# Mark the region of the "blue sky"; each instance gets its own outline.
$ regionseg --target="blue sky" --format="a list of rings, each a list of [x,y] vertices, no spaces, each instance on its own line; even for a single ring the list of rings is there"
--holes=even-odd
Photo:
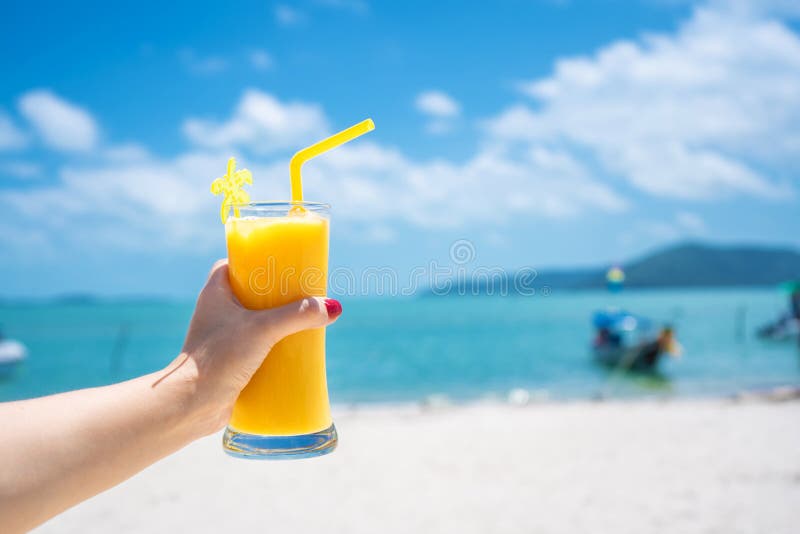
[[[445,261],[454,239],[474,241],[479,265],[547,267],[612,263],[679,239],[800,245],[800,202],[797,197],[800,144],[800,36],[793,2],[650,2],[502,1],[489,3],[310,0],[303,2],[149,3],[122,6],[107,2],[63,3],[20,2],[5,9],[0,25],[0,156],[0,295],[17,296],[81,292],[189,296],[197,290],[213,258],[224,255],[224,238],[208,183],[223,172],[229,154],[254,172],[253,198],[285,198],[288,194],[287,164],[293,150],[369,116],[378,127],[369,137],[306,167],[306,196],[334,203],[333,264],[350,267],[391,266],[403,272],[434,259]]]

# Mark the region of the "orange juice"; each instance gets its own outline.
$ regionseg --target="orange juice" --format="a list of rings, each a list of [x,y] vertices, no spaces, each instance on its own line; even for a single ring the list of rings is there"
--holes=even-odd
[[[327,288],[329,241],[329,223],[325,206],[323,210],[278,211],[270,216],[247,216],[247,210],[242,210],[241,217],[229,216],[226,226],[230,281],[236,296],[243,305],[250,309],[272,308],[309,296],[325,296]],[[297,333],[282,340],[275,345],[236,402],[228,425],[232,430],[249,434],[276,436],[294,436],[322,431],[332,425],[328,396],[325,365],[325,328],[318,328]]]

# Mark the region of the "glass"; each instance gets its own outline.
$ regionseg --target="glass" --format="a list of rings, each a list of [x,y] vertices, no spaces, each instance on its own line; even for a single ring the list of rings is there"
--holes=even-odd
[[[237,399],[223,439],[223,448],[230,454],[241,457],[271,459],[311,457],[332,452],[337,445],[337,434],[331,418],[325,368],[325,327],[300,332],[284,338],[273,347],[259,369]],[[309,202],[269,202],[238,205],[238,217],[232,209],[226,224],[226,235],[230,279],[234,293],[242,304],[249,309],[264,309],[276,307],[309,296],[325,296],[327,292],[329,241],[329,205]]]

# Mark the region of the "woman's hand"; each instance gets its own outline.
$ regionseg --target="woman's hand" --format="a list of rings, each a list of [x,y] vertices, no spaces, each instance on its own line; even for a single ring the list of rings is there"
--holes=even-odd
[[[199,296],[181,354],[165,371],[161,379],[179,388],[188,400],[187,405],[199,437],[220,430],[227,423],[235,401],[241,391],[247,384],[273,346],[284,337],[306,329],[323,327],[335,321],[343,309],[337,300],[310,297],[274,309],[254,311],[243,308],[233,293],[229,282],[227,260],[220,260],[213,266],[206,284]]]
[[[236,300],[229,285],[227,262],[219,261],[214,267],[199,297],[181,355],[164,370],[113,385],[70,392],[34,399],[0,404],[0,422],[9,432],[0,432],[0,533],[26,531],[75,504],[119,483],[156,461],[178,450],[197,438],[219,430],[225,425],[237,397],[273,346],[281,339],[296,332],[329,324],[341,313],[341,304],[331,299],[307,298],[279,308],[260,311],[245,310]]]

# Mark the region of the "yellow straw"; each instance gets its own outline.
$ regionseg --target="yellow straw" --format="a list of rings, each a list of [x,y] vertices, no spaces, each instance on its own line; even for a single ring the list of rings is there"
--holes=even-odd
[[[301,167],[309,160],[321,154],[339,146],[375,129],[372,119],[367,119],[297,152],[292,158],[290,162],[291,194],[293,202],[298,202],[303,200]]]

